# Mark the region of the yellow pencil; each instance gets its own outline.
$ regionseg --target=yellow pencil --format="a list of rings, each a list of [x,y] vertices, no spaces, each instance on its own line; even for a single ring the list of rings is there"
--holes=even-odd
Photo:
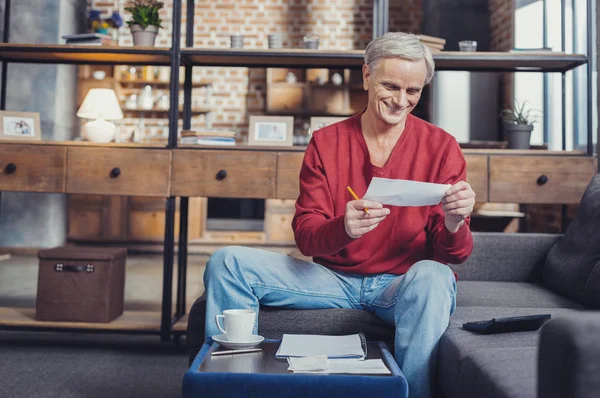
[[[350,186],[347,186],[347,190],[348,190],[355,200],[360,200],[353,190],[352,190]],[[370,214],[369,213],[367,209],[368,208],[365,208],[363,209],[366,214]]]

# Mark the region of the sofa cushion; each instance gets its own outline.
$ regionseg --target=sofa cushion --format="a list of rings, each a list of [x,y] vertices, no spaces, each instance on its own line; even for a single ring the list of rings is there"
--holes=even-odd
[[[556,308],[585,308],[581,303],[557,294],[542,285],[523,282],[500,282],[478,281],[459,281],[457,287],[457,306],[505,307]]]
[[[444,398],[456,398],[469,397],[469,395],[458,394],[459,388],[467,388],[461,381],[468,383],[472,382],[465,370],[465,361],[469,358],[477,364],[482,361],[477,353],[483,350],[498,349],[517,349],[529,348],[534,349],[538,346],[539,338],[539,331],[531,332],[508,333],[492,335],[480,335],[463,329],[462,324],[469,321],[485,320],[497,317],[504,317],[519,316],[550,313],[554,316],[574,313],[578,310],[563,308],[516,308],[494,307],[458,307],[451,318],[449,327],[440,340],[438,359],[437,377],[438,383],[444,394]],[[488,396],[482,393],[473,397]],[[481,372],[488,372],[484,368]],[[493,362],[492,357],[488,361]],[[485,377],[491,378],[491,374]]]
[[[376,316],[369,312],[349,309],[289,310],[270,307],[261,307],[259,315],[259,334],[267,338],[280,339],[284,333],[308,334],[341,335],[363,332],[369,341],[394,341],[394,328],[386,323]]]
[[[537,365],[538,347],[519,347],[517,348],[499,348],[481,349],[474,351],[464,359],[456,388],[456,397],[517,398],[537,398]]]
[[[600,227],[600,175],[596,175],[588,186],[579,205],[576,216],[561,239],[549,251],[543,271],[543,279],[548,286],[556,291],[586,304],[600,308]]]
[[[541,274],[544,263],[549,250],[560,239],[561,235],[555,234],[525,233],[513,234],[501,233],[473,232],[473,251],[470,257],[462,264],[451,264],[450,266],[457,275],[459,281],[471,280],[494,281],[539,282],[542,280]]]

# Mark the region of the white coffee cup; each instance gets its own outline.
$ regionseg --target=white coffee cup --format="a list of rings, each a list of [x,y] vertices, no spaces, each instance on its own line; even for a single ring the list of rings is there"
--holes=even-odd
[[[226,336],[228,341],[235,342],[249,342],[252,336],[256,317],[256,313],[254,310],[234,309],[223,311],[223,315],[216,315],[215,319],[218,327]],[[220,327],[219,318],[223,318],[224,327]]]

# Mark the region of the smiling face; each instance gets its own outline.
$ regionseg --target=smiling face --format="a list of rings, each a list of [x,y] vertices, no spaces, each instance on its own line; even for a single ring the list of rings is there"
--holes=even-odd
[[[372,71],[367,65],[363,65],[363,84],[368,93],[368,106],[379,121],[388,125],[397,125],[405,122],[408,115],[416,106],[421,96],[425,83],[427,71],[425,60],[412,61],[396,58],[385,58],[378,62]]]

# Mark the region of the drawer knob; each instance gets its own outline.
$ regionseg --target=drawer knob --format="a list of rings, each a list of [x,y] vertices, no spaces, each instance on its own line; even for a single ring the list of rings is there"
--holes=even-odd
[[[549,178],[545,175],[540,175],[542,176],[538,177],[537,182],[536,180],[537,185],[541,186],[546,184],[549,180]]]
[[[116,167],[111,170],[110,175],[111,178],[118,178],[121,173],[121,172],[120,168]]]
[[[219,170],[216,175],[216,179],[220,181],[224,180],[227,176],[227,171],[222,169],[223,170]]]
[[[5,170],[4,170],[6,174],[10,174],[15,172],[16,170],[16,165],[13,163],[8,163],[5,168]]]

